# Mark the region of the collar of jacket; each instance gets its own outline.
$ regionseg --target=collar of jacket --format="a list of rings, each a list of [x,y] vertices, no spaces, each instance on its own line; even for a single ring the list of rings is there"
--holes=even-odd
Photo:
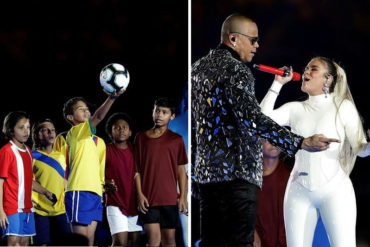
[[[220,43],[217,47],[217,49],[223,49],[229,51],[234,58],[240,61],[241,61],[239,54],[231,48],[223,43]]]
[[[234,58],[241,62],[245,67],[249,76],[251,82],[254,87],[254,83],[255,79],[249,67],[248,68],[248,64],[241,61],[239,54],[230,47],[222,43],[220,43],[217,47],[216,49],[223,50],[227,50],[232,56]]]

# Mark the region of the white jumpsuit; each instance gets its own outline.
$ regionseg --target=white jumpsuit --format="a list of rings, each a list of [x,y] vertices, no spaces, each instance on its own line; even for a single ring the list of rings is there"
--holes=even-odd
[[[345,137],[347,137],[352,147],[356,144],[357,131],[360,127],[358,114],[353,104],[347,100],[343,102],[339,110],[340,114],[336,119],[336,108],[333,102],[332,95],[309,96],[308,100],[301,102],[290,102],[273,111],[275,102],[282,85],[275,80],[261,103],[262,112],[269,116],[279,124],[291,127],[292,132],[307,137],[317,134],[322,134],[327,137],[340,139],[342,143],[331,143],[328,150],[320,152],[308,152],[303,150],[297,151],[295,164],[290,176],[286,190],[284,201],[284,216],[288,247],[301,247],[312,246],[314,232],[318,218],[318,212],[321,215],[331,246],[338,247],[356,247],[355,231],[356,219],[356,201],[353,186],[348,176],[342,169],[339,162],[339,156]],[[370,154],[370,145],[366,144],[358,155],[363,157]]]

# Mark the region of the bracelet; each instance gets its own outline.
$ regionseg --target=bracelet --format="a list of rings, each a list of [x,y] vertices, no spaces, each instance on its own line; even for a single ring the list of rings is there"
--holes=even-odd
[[[270,88],[269,91],[270,91],[278,95],[279,95],[279,92],[276,91]]]
[[[110,94],[109,97],[111,99],[115,99],[119,97],[120,96],[115,96],[112,94]]]

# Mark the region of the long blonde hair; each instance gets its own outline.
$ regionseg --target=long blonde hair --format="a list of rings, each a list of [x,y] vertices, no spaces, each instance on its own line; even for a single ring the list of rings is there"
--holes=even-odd
[[[328,70],[328,74],[333,76],[333,81],[330,87],[329,92],[333,94],[333,102],[336,108],[336,120],[340,114],[339,110],[344,100],[348,100],[352,103],[356,110],[358,115],[359,115],[354,101],[347,82],[347,78],[344,69],[335,62],[327,58],[323,57],[317,57],[313,59],[318,59],[324,62]],[[347,136],[345,137],[342,148],[340,152],[339,159],[342,169],[349,175],[353,169],[356,159],[358,153],[363,147],[363,140],[365,139],[365,135],[362,123],[359,116],[358,125],[357,136],[355,146],[351,146]]]

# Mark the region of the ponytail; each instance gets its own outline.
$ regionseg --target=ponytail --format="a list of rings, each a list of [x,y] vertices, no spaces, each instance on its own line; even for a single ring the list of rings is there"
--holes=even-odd
[[[353,169],[356,159],[357,155],[363,146],[362,140],[364,140],[365,136],[362,123],[359,116],[358,124],[359,128],[358,127],[355,146],[351,146],[346,135],[345,137],[342,148],[340,152],[339,159],[342,169],[349,175]],[[331,61],[335,68],[336,72],[335,85],[332,92],[333,94],[333,99],[336,109],[336,121],[340,115],[339,110],[344,100],[348,100],[352,103],[356,110],[358,115],[359,115],[347,82],[347,78],[344,69],[335,62]],[[337,126],[337,120],[336,123]]]

